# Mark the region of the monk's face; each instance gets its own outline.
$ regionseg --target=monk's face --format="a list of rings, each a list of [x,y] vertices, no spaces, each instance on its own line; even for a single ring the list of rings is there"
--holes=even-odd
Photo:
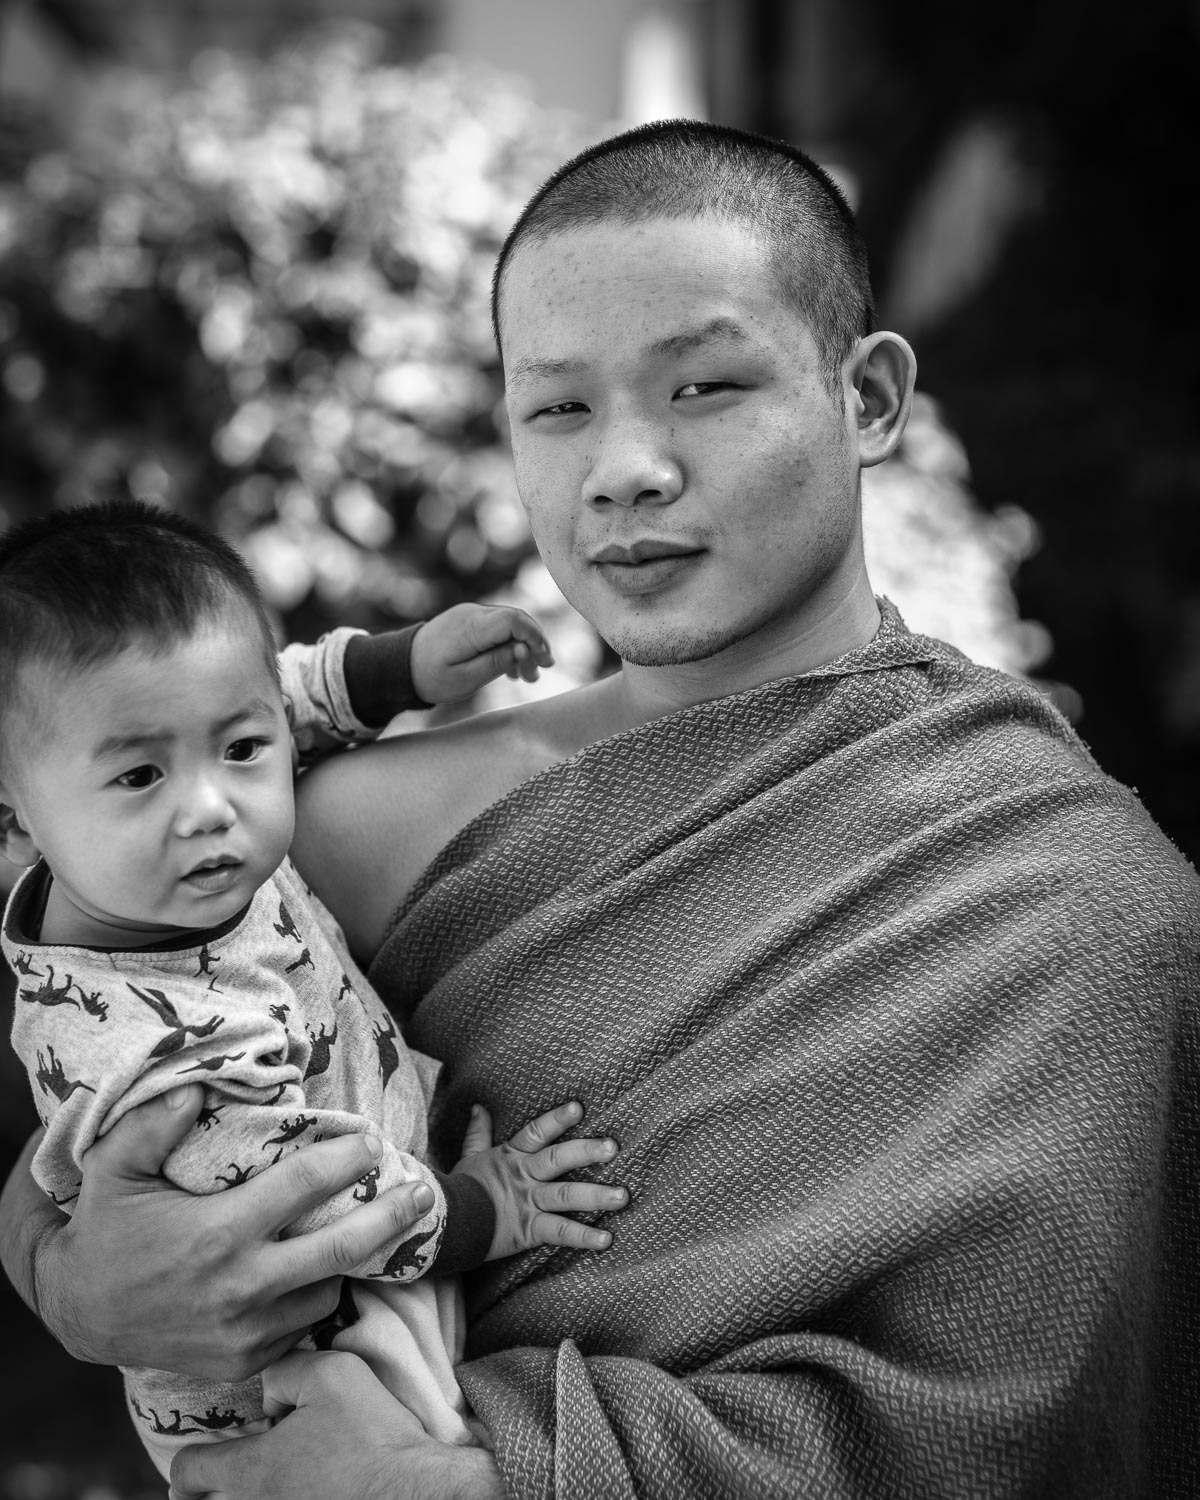
[[[849,382],[831,393],[822,377],[814,338],[800,316],[784,305],[764,252],[746,229],[717,220],[666,220],[635,226],[607,224],[575,229],[519,247],[508,264],[501,297],[501,327],[517,483],[539,548],[560,589],[626,661],[650,667],[703,660],[734,649],[780,651],[813,631],[849,590],[863,586],[858,495],[860,463]]]

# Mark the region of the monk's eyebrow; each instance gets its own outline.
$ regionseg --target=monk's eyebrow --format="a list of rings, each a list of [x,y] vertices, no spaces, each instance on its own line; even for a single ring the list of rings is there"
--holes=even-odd
[[[736,320],[727,316],[718,316],[697,327],[683,330],[654,341],[646,346],[646,353],[652,358],[677,358],[695,351],[717,345],[749,345],[752,338]],[[579,359],[546,359],[525,358],[515,361],[507,371],[507,383],[511,386],[522,382],[578,376],[586,371],[586,362]]]
[[[676,358],[713,345],[728,344],[744,345],[751,342],[750,336],[735,319],[725,316],[719,316],[694,329],[686,329],[653,342],[647,348],[648,354],[658,357]]]
[[[506,371],[507,382],[511,384],[542,379],[552,379],[581,374],[585,366],[581,360],[557,359],[542,359],[524,358],[514,362]]]

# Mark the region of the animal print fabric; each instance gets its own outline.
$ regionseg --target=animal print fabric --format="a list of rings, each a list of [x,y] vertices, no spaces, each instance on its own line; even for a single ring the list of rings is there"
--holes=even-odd
[[[449,1372],[458,1348],[444,1348],[439,1321],[459,1340],[453,1307],[410,1287],[434,1261],[445,1228],[445,1198],[436,1176],[425,1163],[427,1109],[438,1065],[406,1048],[394,1022],[350,958],[336,924],[286,862],[234,922],[178,947],[111,952],[39,943],[30,936],[45,868],[28,871],[13,893],[3,929],[3,952],[19,978],[12,1037],[26,1068],[46,1134],[32,1164],[36,1181],[68,1214],[80,1188],[82,1153],[126,1111],[182,1082],[202,1082],[206,1101],[196,1127],[168,1157],[163,1173],[190,1193],[213,1193],[242,1182],[307,1142],[371,1128],[384,1142],[383,1159],[372,1173],[302,1216],[288,1232],[297,1233],[332,1221],[391,1186],[420,1179],[434,1190],[435,1207],[404,1236],[355,1269],[357,1275],[414,1295],[390,1298],[377,1285],[370,1327],[412,1343],[415,1318],[425,1347],[436,1337],[437,1390],[449,1386],[454,1440],[465,1441],[461,1403]],[[236,1431],[261,1417],[260,1382],[220,1387],[155,1371],[126,1371],[130,1410],[156,1461],[180,1441]],[[366,1315],[353,1307],[324,1333],[328,1343]]]
[[[1193,1500],[1200,1494],[1200,1241],[1197,1010],[1200,885],[1131,794],[1101,774],[1071,730],[1032,686],[974,666],[943,644],[911,635],[888,606],[876,640],[820,670],[669,715],[550,768],[486,811],[445,848],[397,918],[369,974],[414,1043],[448,1064],[433,1141],[455,1139],[473,1099],[488,1105],[501,1135],[562,1096],[585,1101],[587,1133],[615,1136],[621,1155],[596,1175],[630,1186],[631,1207],[601,1220],[615,1238],[603,1256],[546,1247],[482,1269],[467,1281],[471,1326],[459,1381],[492,1435],[509,1494],[528,1500]]]

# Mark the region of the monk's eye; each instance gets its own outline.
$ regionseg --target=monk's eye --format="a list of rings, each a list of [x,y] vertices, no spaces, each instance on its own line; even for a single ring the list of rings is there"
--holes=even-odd
[[[582,403],[577,401],[563,401],[541,408],[534,413],[534,417],[567,417],[576,415],[587,410],[586,406]]]
[[[676,393],[676,398],[693,398],[716,394],[736,388],[729,381],[707,381],[705,382],[690,382],[680,388]]]

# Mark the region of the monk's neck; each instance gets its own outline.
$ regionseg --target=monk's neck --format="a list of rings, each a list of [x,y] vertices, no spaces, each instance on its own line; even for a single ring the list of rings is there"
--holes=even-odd
[[[698,661],[662,667],[647,667],[624,663],[618,676],[610,681],[610,690],[620,701],[620,715],[630,727],[687,707],[749,690],[764,683],[814,670],[868,643],[876,635],[880,621],[879,609],[870,591],[854,590],[815,620],[788,628],[765,629],[714,656]]]

